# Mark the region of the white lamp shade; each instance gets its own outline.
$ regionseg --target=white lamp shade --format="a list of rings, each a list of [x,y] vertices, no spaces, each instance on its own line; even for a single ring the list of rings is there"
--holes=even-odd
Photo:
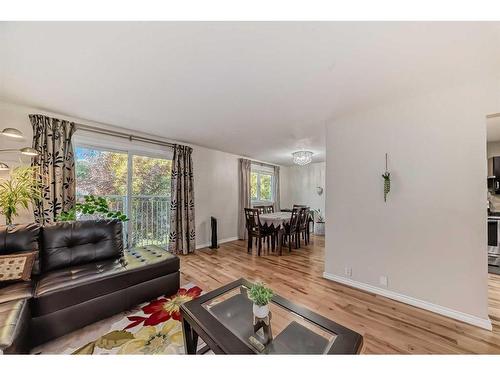
[[[1,134],[8,137],[15,138],[23,138],[23,136],[22,132],[14,128],[5,128],[2,132]]]
[[[34,156],[38,155],[38,152],[34,149],[30,147],[24,147],[19,150],[22,154],[30,156]]]

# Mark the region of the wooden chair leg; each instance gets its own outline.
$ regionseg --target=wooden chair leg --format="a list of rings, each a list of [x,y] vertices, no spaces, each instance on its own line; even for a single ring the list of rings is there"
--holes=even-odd
[[[279,253],[280,257],[282,255],[282,251],[283,243],[284,234],[280,231],[279,233],[278,231],[278,241]]]
[[[261,254],[262,246],[262,239],[263,238],[259,237],[258,242],[258,256],[262,255]]]
[[[248,235],[248,239],[247,252],[250,253],[251,253],[252,248],[252,244],[253,240],[251,235],[249,233]]]

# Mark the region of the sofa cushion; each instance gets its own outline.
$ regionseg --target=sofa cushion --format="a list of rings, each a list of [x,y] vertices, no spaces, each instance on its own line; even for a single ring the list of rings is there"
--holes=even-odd
[[[42,234],[42,247],[41,254],[42,272],[46,272],[64,268],[71,267],[108,259],[119,258],[123,253],[122,223],[117,220],[100,220],[98,221],[84,221],[62,222],[51,224],[44,226]]]
[[[30,224],[26,224],[9,226],[0,226],[0,255],[7,255],[15,253],[36,251],[36,257],[33,269],[33,274],[40,274],[40,269],[38,251],[39,249],[40,225],[34,223]]]
[[[100,261],[53,271],[42,276],[39,280],[36,287],[33,300],[33,316],[41,316],[95,298],[178,271],[179,267],[179,259],[175,256],[160,248],[152,246],[126,250],[124,258]]]
[[[4,255],[0,255],[0,282],[9,281],[28,281],[31,279],[31,275],[34,261],[37,254],[37,252],[25,252],[14,254]]]
[[[33,285],[31,281],[25,282],[16,282],[0,288],[0,303],[16,300],[23,299],[28,299],[32,297],[33,293]]]

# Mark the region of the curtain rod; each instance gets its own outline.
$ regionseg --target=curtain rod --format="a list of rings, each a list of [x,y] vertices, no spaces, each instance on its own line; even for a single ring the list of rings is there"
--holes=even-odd
[[[247,159],[250,160],[251,164],[254,164],[262,166],[273,167],[273,168],[275,167],[279,167],[279,165],[276,165],[263,162],[255,161],[257,160]]]
[[[127,139],[130,141],[139,141],[141,142],[170,147],[174,147],[175,145],[174,143],[166,142],[140,136],[136,136],[134,135],[112,130],[104,129],[88,125],[81,124],[75,123],[77,130],[79,129],[105,135],[108,135],[125,139]]]

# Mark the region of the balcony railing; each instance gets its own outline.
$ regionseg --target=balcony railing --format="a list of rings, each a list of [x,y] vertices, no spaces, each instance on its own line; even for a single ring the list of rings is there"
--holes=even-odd
[[[130,215],[128,212],[127,197],[120,195],[109,195],[101,197],[106,198],[110,209],[115,211],[119,210],[128,215],[130,220],[124,226],[126,240],[132,246],[157,245],[162,247],[166,247],[168,243],[170,207],[170,196],[164,196],[140,195],[131,197],[131,210]]]

